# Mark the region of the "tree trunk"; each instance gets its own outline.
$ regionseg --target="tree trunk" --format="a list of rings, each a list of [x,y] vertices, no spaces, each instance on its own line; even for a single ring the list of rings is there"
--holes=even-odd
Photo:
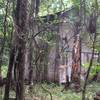
[[[7,80],[5,88],[4,100],[9,100],[9,96],[10,86],[12,73],[13,66],[15,53],[15,49],[13,47],[11,50],[9,63],[7,76]]]
[[[29,84],[32,84],[33,80],[33,67],[32,63],[33,55],[33,48],[36,48],[34,47],[33,46],[33,42],[36,43],[36,42],[35,38],[31,38],[32,36],[33,35],[37,33],[38,29],[37,30],[37,25],[35,19],[39,11],[40,0],[31,0],[31,9],[29,17],[29,31],[30,35],[29,33],[30,37],[29,48],[28,58],[29,60],[28,64],[29,62],[28,66],[29,64],[28,69],[29,67],[29,75],[28,76],[29,80]],[[38,51],[38,53],[39,53],[39,52]]]
[[[15,74],[17,74],[16,77],[16,100],[24,100],[24,71],[25,57],[25,50],[24,52],[25,48],[25,44],[21,39],[20,44],[21,45],[18,49],[18,55],[17,60],[18,58],[17,62],[18,61],[16,68],[17,73]]]
[[[33,53],[32,50],[33,50],[32,45],[32,43],[34,42],[30,41],[29,50],[29,84],[32,84],[33,82],[33,71],[32,58]]]
[[[17,0],[17,2],[15,16],[14,23],[15,21],[15,30],[13,38],[13,43],[12,47],[13,47],[11,51],[10,59],[8,69],[7,79],[7,83],[5,87],[5,91],[4,100],[9,100],[9,95],[11,80],[12,73],[12,69],[16,69],[15,70],[16,82],[16,100],[24,100],[24,72],[25,56],[25,44],[27,43],[25,43],[27,28],[27,20],[28,22],[27,18],[28,20],[27,16],[28,18],[27,6],[28,0]],[[13,67],[14,65],[14,68]]]
[[[15,32],[16,42],[15,40],[17,50],[16,53],[17,51],[17,56],[16,61],[17,59],[16,72],[16,100],[24,100],[24,73],[25,57],[25,47],[26,43],[25,45],[25,40],[27,37],[26,38],[27,29],[28,17],[27,19],[28,15],[27,8],[28,0],[17,0],[16,12],[15,19],[16,22],[15,23],[16,27]]]
[[[73,52],[72,61],[72,81],[75,82],[79,82],[80,80],[80,71],[81,65],[80,67],[81,63],[81,55],[80,51],[81,53],[80,41],[80,37],[78,36],[76,36],[76,38],[74,42]]]

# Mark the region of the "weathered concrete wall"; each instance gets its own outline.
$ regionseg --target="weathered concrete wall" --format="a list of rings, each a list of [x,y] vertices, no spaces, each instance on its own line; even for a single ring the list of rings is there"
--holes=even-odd
[[[56,67],[55,63],[56,59],[56,46],[55,46],[51,48],[49,53],[48,62],[48,73],[47,77],[48,75],[48,80],[53,82],[57,80],[59,80],[54,78],[58,76],[54,74],[58,73],[56,72],[55,71]]]
[[[59,81],[59,66],[62,65],[66,64],[68,66],[72,64],[72,53],[74,40],[75,28],[74,24],[69,23],[67,19],[66,20],[65,22],[64,19],[61,19],[62,22],[57,25],[54,25],[49,28],[52,28],[48,30],[52,30],[53,28],[53,31],[57,32],[57,35],[59,39],[58,43],[51,47],[48,53],[48,62],[45,63],[47,63],[47,67],[46,71],[44,65],[40,65],[41,69],[40,74],[41,81],[42,80],[42,77],[46,76],[46,78],[43,78],[44,80],[53,81],[51,82],[58,81]],[[81,62],[82,64],[86,63],[90,60],[91,56],[91,54],[87,55],[87,53],[81,53]],[[91,52],[91,48],[90,50],[85,44],[84,45],[82,40],[82,42],[82,52]],[[37,80],[37,73],[36,75],[37,69],[35,65],[33,65],[33,72],[34,80]],[[26,67],[25,72],[26,70],[25,75],[26,78],[29,73],[27,72],[28,68],[27,66],[30,66],[27,63],[28,60],[26,56],[26,61],[25,67],[26,65],[25,69]],[[40,41],[39,39],[39,42],[37,37],[36,41],[37,39],[38,43],[38,46],[39,44],[41,49],[43,43],[44,44],[45,44],[44,41]],[[39,31],[34,32],[36,33]],[[34,46],[35,48],[35,43]],[[25,55],[27,56],[28,54]],[[39,30],[41,30],[40,28]],[[57,46],[58,44],[58,48]],[[43,62],[45,62],[44,60]]]
[[[58,33],[59,37],[59,44],[58,42],[59,46],[59,57],[60,55],[59,60],[59,64],[58,68],[61,64],[62,65],[66,64],[67,66],[72,65],[72,53],[74,42],[74,29],[75,27],[71,24],[67,22],[68,23],[64,22],[63,23],[59,23],[59,29]],[[56,47],[52,47],[50,51],[48,65],[48,79],[52,81],[54,81],[54,73],[56,73],[54,69],[55,69],[55,65],[56,53]],[[81,53],[82,51],[81,56],[81,63],[84,64],[89,62],[91,58],[92,52],[90,48],[86,46],[88,45],[84,44],[84,41],[80,41],[82,42],[81,45],[81,50],[82,48]],[[59,76],[59,71],[58,69],[58,74],[55,74]],[[57,78],[58,80],[59,82],[59,78]],[[90,54],[87,53],[90,52]],[[68,51],[70,52],[67,52]]]

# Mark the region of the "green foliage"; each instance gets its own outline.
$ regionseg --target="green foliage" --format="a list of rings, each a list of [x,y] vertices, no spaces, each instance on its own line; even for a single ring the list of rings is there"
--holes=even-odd
[[[92,67],[91,72],[92,75],[94,75],[98,72],[100,72],[100,64],[99,63],[95,63]]]
[[[91,68],[90,75],[94,75],[98,72],[100,72],[100,63],[95,62],[92,66]],[[88,69],[90,63],[86,63],[82,65],[85,69]]]
[[[80,0],[71,0],[71,2],[72,2],[75,7],[76,5],[76,7],[79,11],[80,5]]]
[[[7,66],[3,65],[1,70],[2,72],[2,76],[5,77],[7,76],[7,70],[8,70]]]
[[[71,7],[72,5],[72,4],[71,0],[41,0],[41,2],[39,14],[41,16],[49,14],[52,14],[57,12],[62,11],[66,9]]]
[[[82,64],[83,67],[87,69],[89,67],[89,63],[86,63]]]

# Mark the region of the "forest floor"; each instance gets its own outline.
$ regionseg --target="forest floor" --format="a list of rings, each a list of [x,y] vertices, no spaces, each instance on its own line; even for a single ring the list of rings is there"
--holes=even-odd
[[[25,90],[25,97],[26,99],[24,100],[77,100],[81,100],[81,94],[82,94],[81,92],[77,93],[73,90],[68,89],[68,90],[61,92],[61,90],[65,87],[57,85],[53,83],[48,83],[50,84],[44,83],[42,84],[36,84],[32,86],[30,90],[29,91],[29,86],[24,86],[26,87]],[[93,96],[94,96],[96,92],[100,91],[100,83],[94,82],[90,84],[87,86],[86,98],[88,98],[85,100],[93,100]],[[0,94],[2,94],[2,96],[0,96],[0,100],[3,100],[3,94],[4,90],[2,88],[2,92],[0,88],[0,90]],[[9,93],[11,94],[11,97],[14,97],[15,96],[14,92]],[[50,92],[52,95],[52,99],[51,99]]]
[[[52,94],[52,100],[81,100],[81,95],[82,93],[81,92],[77,93],[73,90],[70,90],[70,89],[66,91],[61,92],[61,91],[63,88],[63,86],[59,86],[53,83],[51,84],[45,84],[47,83],[40,85],[38,84],[34,86],[31,92],[32,93],[27,92],[26,94],[27,100],[47,100],[51,100],[50,93]],[[88,85],[87,88],[86,97],[87,99],[85,100],[93,100],[93,96],[94,96],[96,92],[100,91],[100,83],[93,82],[93,83]],[[30,94],[30,96],[28,95]],[[30,97],[30,99],[28,98]]]

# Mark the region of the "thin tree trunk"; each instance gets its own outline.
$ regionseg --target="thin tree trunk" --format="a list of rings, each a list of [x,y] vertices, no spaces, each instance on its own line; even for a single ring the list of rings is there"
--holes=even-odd
[[[94,25],[96,26],[92,27],[92,25],[91,23],[91,28],[92,28],[96,31],[89,33],[92,34],[94,36],[92,48],[93,50],[92,51],[92,55],[90,61],[89,67],[88,68],[86,77],[85,82],[83,87],[82,96],[82,100],[85,100],[86,88],[89,75],[90,71],[92,67],[94,56],[95,52],[95,48],[97,35],[96,28],[97,28],[97,24],[95,23],[97,23],[98,13],[98,4],[97,0],[95,0],[95,11],[93,13],[95,14],[94,19],[94,20],[92,18],[92,22],[93,21],[95,22],[93,24],[96,24]]]
[[[15,50],[13,47],[11,50],[9,63],[7,76],[7,80],[5,88],[4,99],[5,100],[9,100],[9,96],[10,86],[12,73],[13,66],[14,62]]]
[[[33,51],[32,45],[33,41],[31,39],[29,47],[29,84],[32,84],[33,82],[33,66],[32,61],[33,57],[32,56],[33,54],[32,49]]]
[[[29,62],[29,83],[30,85],[33,81],[33,66],[32,62],[33,56],[33,50],[32,52],[33,48],[32,42],[33,44],[33,42],[36,43],[35,39],[33,39],[31,38],[33,34],[35,34],[37,30],[36,29],[37,25],[36,24],[35,19],[38,14],[39,10],[40,0],[31,0],[31,9],[29,17],[29,31],[30,35],[29,33],[30,37],[29,48],[29,55],[28,56],[29,60],[28,64]]]
[[[92,66],[94,57],[95,48],[96,36],[96,32],[95,34],[93,44],[93,49],[91,58],[90,63],[88,68],[86,77],[85,82],[83,87],[82,96],[82,100],[85,100],[86,87],[88,79],[89,74]]]

